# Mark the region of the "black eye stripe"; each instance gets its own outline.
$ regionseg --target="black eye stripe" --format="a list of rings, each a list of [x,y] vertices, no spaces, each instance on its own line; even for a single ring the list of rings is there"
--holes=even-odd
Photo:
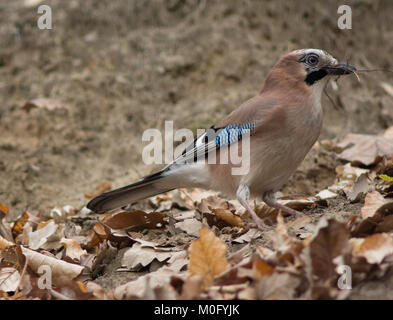
[[[309,73],[305,79],[305,81],[308,85],[312,85],[316,82],[320,80],[326,76],[327,74],[326,70],[320,69],[320,70]]]

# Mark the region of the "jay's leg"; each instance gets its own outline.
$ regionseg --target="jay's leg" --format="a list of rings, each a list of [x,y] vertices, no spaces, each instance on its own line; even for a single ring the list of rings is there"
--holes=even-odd
[[[284,205],[277,202],[274,192],[270,191],[269,192],[265,192],[263,196],[263,200],[268,206],[279,209],[280,210],[287,213],[287,214],[299,216],[303,216],[304,214],[298,211],[288,207]]]
[[[264,230],[272,229],[273,228],[265,224],[261,218],[259,218],[248,202],[248,201],[250,197],[250,192],[248,186],[244,185],[240,185],[238,188],[237,193],[237,198],[241,204],[250,214],[259,229]]]

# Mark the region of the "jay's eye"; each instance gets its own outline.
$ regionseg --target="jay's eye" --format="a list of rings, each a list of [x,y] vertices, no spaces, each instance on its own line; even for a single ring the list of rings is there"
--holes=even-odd
[[[314,54],[309,54],[311,55],[307,56],[306,60],[307,64],[311,65],[309,66],[314,66],[318,64],[319,60],[318,56]]]

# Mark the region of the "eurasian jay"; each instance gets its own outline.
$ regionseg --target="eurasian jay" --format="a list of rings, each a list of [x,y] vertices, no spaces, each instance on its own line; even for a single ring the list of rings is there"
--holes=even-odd
[[[196,187],[218,191],[229,196],[235,196],[244,208],[248,211],[258,227],[264,229],[269,227],[257,215],[249,203],[249,199],[261,197],[268,206],[279,209],[288,214],[302,214],[276,201],[275,194],[296,170],[319,136],[322,124],[321,94],[330,75],[338,76],[353,73],[357,68],[338,61],[325,51],[316,49],[299,49],[282,56],[269,72],[259,94],[245,102],[199,137],[177,158],[170,164],[160,171],[147,176],[132,184],[97,196],[87,204],[87,208],[97,213],[103,213],[132,203],[136,201],[178,188],[191,188]],[[249,161],[248,170],[235,174],[233,169],[238,168],[240,163],[230,160],[231,149],[236,149],[237,154]],[[212,157],[216,161],[209,161]]]

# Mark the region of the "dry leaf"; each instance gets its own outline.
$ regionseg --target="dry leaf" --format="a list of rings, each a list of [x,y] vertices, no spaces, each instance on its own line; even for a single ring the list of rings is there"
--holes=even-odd
[[[200,231],[200,238],[193,241],[189,248],[190,261],[188,267],[189,275],[201,274],[204,278],[203,284],[205,287],[212,284],[215,277],[228,270],[230,266],[225,257],[227,249],[225,244],[220,239],[216,237],[212,231],[206,228],[202,228]]]
[[[100,223],[97,223],[93,228],[93,229],[89,231],[87,238],[87,247],[89,248],[93,248],[106,239],[107,239],[107,235],[105,227]]]
[[[36,250],[40,248],[47,249],[51,249],[56,247],[60,245],[59,242],[63,235],[64,228],[59,228],[59,225],[54,222],[55,221],[51,221],[40,229],[33,232],[30,232],[29,237],[29,246],[32,250]]]
[[[337,166],[335,170],[337,174],[335,184],[331,185],[328,189],[331,191],[336,193],[342,190],[346,193],[351,191],[356,180],[363,174],[367,174],[370,170],[366,169],[363,169],[353,166],[349,163],[346,164]]]
[[[344,224],[333,219],[328,220],[324,217],[318,224],[316,233],[309,245],[309,254],[311,259],[312,273],[315,277],[324,281],[330,279],[336,275],[333,260],[338,256],[343,253],[346,248],[349,238],[349,233]]]
[[[386,203],[386,201],[382,195],[377,191],[373,191],[369,193],[368,193],[365,198],[365,203],[361,210],[362,219],[366,219],[366,218],[374,216],[374,215],[379,208]]]
[[[279,203],[289,207],[295,210],[300,211],[307,209],[309,209],[315,206],[315,201],[310,199],[290,199],[288,200],[278,200]]]
[[[224,199],[220,198],[216,196],[209,196],[208,198],[202,199],[200,203],[197,206],[198,210],[202,213],[210,213],[215,209],[226,209],[231,211],[235,211],[236,209],[234,205],[228,201]]]
[[[1,268],[0,271],[0,291],[7,292],[15,292],[17,289],[21,278],[19,273],[17,269],[11,268],[5,267],[7,268]]]
[[[337,197],[337,193],[331,191],[327,189],[324,189],[317,193],[316,196],[317,197],[322,200],[330,199],[333,198]]]
[[[183,220],[195,218],[195,212],[194,210],[191,210],[187,211],[181,211],[173,213],[173,218],[178,221],[182,221]]]
[[[235,215],[229,210],[228,209],[216,208],[217,209],[212,209],[213,213],[220,219],[226,222],[230,225],[236,227],[244,227],[244,224],[240,217]]]
[[[199,231],[203,226],[203,224],[199,221],[195,219],[188,219],[175,223],[175,228],[177,228],[183,231],[192,236],[198,237],[197,236],[199,235]]]
[[[89,193],[85,193],[84,196],[89,199],[92,198],[93,198],[106,191],[111,189],[111,182],[107,181],[105,181],[100,184],[99,185],[93,192]]]
[[[178,277],[184,277],[185,273],[179,273],[167,268],[164,266],[158,270],[139,277],[135,280],[129,282],[114,289],[114,297],[119,300],[128,299],[153,299],[157,298],[154,292],[156,288],[165,286],[169,285],[171,277],[175,276]]]
[[[351,190],[347,191],[346,194],[347,198],[352,202],[359,200],[359,199],[362,195],[367,193],[370,189],[371,186],[370,186],[367,174],[361,174],[357,179],[354,184]]]
[[[393,139],[389,139],[384,137],[370,135],[356,134],[348,134],[337,146],[345,150],[338,155],[339,158],[346,161],[349,161],[353,164],[362,164],[368,166],[376,163],[380,159],[385,156],[393,156]]]
[[[15,245],[14,243],[5,239],[1,236],[0,237],[0,251],[4,251],[6,249]]]
[[[60,242],[66,249],[66,256],[74,260],[80,261],[81,256],[87,254],[87,251],[82,249],[79,243],[72,239],[70,239],[62,238]]]
[[[122,260],[122,266],[130,270],[138,270],[143,267],[145,267],[151,263],[156,259],[157,261],[162,262],[172,257],[173,252],[164,251],[160,251],[157,249],[149,247],[143,247],[143,245],[139,243],[135,243],[131,248],[127,249],[124,254]]]
[[[273,274],[274,272],[274,268],[267,263],[262,260],[258,258],[256,258],[255,260],[254,258],[253,266],[252,271],[253,269],[253,275],[255,279],[259,281],[263,276]]]
[[[365,257],[368,263],[372,264],[376,263],[379,264],[383,261],[385,257],[393,253],[393,237],[386,233],[378,233],[380,234],[375,234],[368,237],[364,239],[360,242],[355,243],[353,250],[353,254],[359,255]]]
[[[189,263],[187,251],[183,250],[184,251],[174,252],[173,251],[172,256],[168,259],[167,264],[168,264],[167,268],[168,268],[175,271],[180,271]]]
[[[393,230],[393,202],[388,202],[379,207],[376,211],[373,211],[377,206],[374,207],[369,210],[369,214],[372,215],[364,219],[356,226],[352,232],[353,236],[357,237],[369,235],[375,233],[385,232],[389,232]]]
[[[48,265],[52,273],[52,277],[54,284],[59,279],[65,278],[71,280],[75,278],[81,274],[84,268],[84,267],[51,257],[23,247],[21,247],[22,252],[26,258],[29,266],[34,272],[38,273],[39,268],[44,265]]]
[[[18,219],[14,224],[12,228],[12,232],[15,237],[20,234],[23,230],[23,228],[29,219],[29,214],[26,212],[24,212]]]
[[[247,231],[247,232],[240,236],[234,239],[233,242],[240,243],[249,243],[251,240],[259,238],[263,233],[261,230],[257,229],[251,229]]]
[[[151,229],[163,227],[164,223],[165,214],[157,212],[146,213],[146,212],[139,210],[133,211],[126,211],[107,216],[102,220],[104,224],[108,226],[113,229],[124,229],[128,231],[138,231],[149,228]]]

